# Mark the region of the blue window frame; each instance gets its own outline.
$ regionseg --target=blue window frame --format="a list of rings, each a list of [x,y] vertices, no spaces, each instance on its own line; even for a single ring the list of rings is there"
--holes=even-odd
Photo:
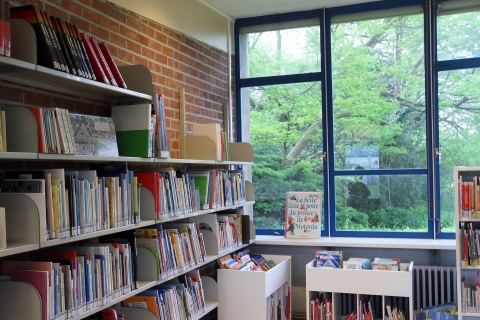
[[[448,35],[455,25],[464,39],[476,35],[461,25],[476,22],[480,16],[469,0],[437,1],[434,7],[419,0],[395,1],[388,0],[350,6],[235,20],[236,103],[237,137],[239,141],[252,141],[256,154],[253,182],[261,197],[254,210],[254,220],[258,212],[257,234],[283,234],[283,215],[281,200],[285,191],[321,191],[324,195],[322,236],[454,238],[451,172],[454,165],[480,165],[475,147],[480,136],[474,128],[476,107],[480,108],[480,94],[468,89],[470,83],[480,83],[480,57],[479,41],[461,41]],[[447,123],[452,114],[457,116],[455,123]],[[451,134],[455,128],[460,131],[454,140]],[[452,88],[452,79],[457,79],[458,88]],[[265,181],[256,183],[259,176]],[[461,117],[458,110],[466,110]]]

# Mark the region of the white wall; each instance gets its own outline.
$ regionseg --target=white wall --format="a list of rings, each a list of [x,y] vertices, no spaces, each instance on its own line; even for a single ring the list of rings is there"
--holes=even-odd
[[[217,12],[196,0],[108,0],[111,2],[145,17],[153,20],[184,34],[213,46],[228,53],[228,29],[229,19],[225,16]]]

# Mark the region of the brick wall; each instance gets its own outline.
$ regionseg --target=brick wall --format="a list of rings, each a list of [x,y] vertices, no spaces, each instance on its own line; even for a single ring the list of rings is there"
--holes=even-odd
[[[218,122],[223,126],[223,110],[228,101],[228,58],[227,53],[203,43],[146,18],[104,0],[54,0],[50,1],[28,0],[11,0],[11,6],[16,6],[35,3],[49,14],[60,17],[76,25],[85,33],[95,37],[101,42],[106,42],[118,66],[137,64],[146,65],[151,72],[158,92],[165,95],[166,122],[171,142],[171,157],[180,158],[179,142],[180,136],[179,122],[180,88],[185,88],[186,133],[191,132],[193,123],[203,123]],[[4,102],[47,107],[52,106],[66,108],[73,112],[109,116],[108,102],[99,101],[55,93],[0,81],[0,100]]]

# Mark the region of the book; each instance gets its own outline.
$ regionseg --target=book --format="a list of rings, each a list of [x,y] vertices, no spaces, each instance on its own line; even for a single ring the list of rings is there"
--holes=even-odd
[[[148,296],[139,294],[128,298],[122,301],[122,305],[125,307],[129,307],[138,308],[148,309],[157,319],[159,315],[158,304],[156,298],[152,296]]]
[[[0,207],[0,249],[4,249],[7,247],[6,228],[6,222],[5,209],[4,207]]]
[[[81,39],[85,48],[88,58],[92,66],[93,71],[97,80],[97,81],[105,83],[110,85],[110,82],[107,77],[104,70],[103,69],[90,41],[87,35],[83,33],[81,33]]]
[[[88,37],[89,40],[95,53],[102,68],[111,85],[118,87],[118,85],[107,63],[102,51],[99,46],[98,41],[93,37]]]
[[[46,145],[44,137],[45,137],[44,130],[44,125],[43,108],[33,107],[31,108],[29,108],[29,109],[35,117],[37,122],[37,126],[38,132],[37,130],[38,140],[38,152],[41,153],[47,153]]]
[[[115,80],[119,87],[126,89],[127,89],[127,86],[110,52],[106,43],[104,42],[100,42],[102,43],[98,43],[98,45],[104,57],[107,64],[110,69]]]
[[[193,124],[193,136],[203,136],[207,137],[212,140],[214,144],[216,149],[215,160],[219,161],[223,160],[222,157],[222,146],[221,131],[220,124],[216,123],[210,123],[206,124]]]
[[[321,192],[287,192],[286,196],[285,217],[285,238],[320,238],[321,227],[322,197]]]
[[[151,120],[151,104],[137,104],[135,105],[129,105],[113,106],[111,116],[115,123],[116,134],[118,145],[119,154],[122,156],[145,157],[152,157],[151,138]]]
[[[35,31],[37,42],[37,63],[42,66],[53,69],[61,70],[60,64],[56,55],[54,47],[46,26],[44,22],[39,8],[34,3],[33,5],[29,5],[14,7],[10,8],[10,19],[21,19],[30,23]]]
[[[323,267],[340,268],[342,267],[343,259],[343,253],[340,251],[327,251],[319,250],[315,252],[315,261],[314,266],[317,267]]]
[[[7,136],[6,132],[7,128],[6,119],[6,115],[4,110],[0,111],[1,128],[2,142],[2,148],[4,152],[8,151],[7,148]]]
[[[367,258],[350,258],[346,261],[344,261],[343,265],[343,269],[360,269],[369,270],[371,265],[371,260]]]
[[[70,113],[70,119],[72,124],[77,155],[113,156],[114,157],[119,155],[117,145],[117,140],[115,132],[115,124],[112,118],[103,117],[79,114]]]
[[[42,320],[49,320],[48,316],[51,312],[51,305],[50,305],[52,297],[50,297],[50,282],[49,275],[48,271],[32,270],[21,270],[15,269],[10,271],[9,276],[10,274],[11,281],[20,281],[30,283],[36,289],[39,294],[41,299],[42,311]]]
[[[5,48],[6,38],[5,40],[6,34],[5,30],[6,18],[6,12],[7,8],[9,12],[9,8],[5,4],[5,0],[1,0],[0,3],[0,55],[5,55]]]
[[[60,19],[53,16],[49,16],[50,21],[52,28],[55,33],[63,55],[66,63],[71,73],[76,76],[84,76],[80,73],[80,69],[78,67],[71,48],[61,25]]]

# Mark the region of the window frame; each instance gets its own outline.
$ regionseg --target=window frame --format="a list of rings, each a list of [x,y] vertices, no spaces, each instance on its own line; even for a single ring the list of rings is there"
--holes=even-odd
[[[427,175],[428,212],[428,232],[362,231],[345,231],[335,230],[335,177],[353,174],[350,170],[334,170],[334,157],[329,156],[324,164],[324,211],[322,236],[348,237],[408,238],[449,239],[455,238],[455,232],[442,232],[440,226],[440,183],[439,179],[440,165],[438,150],[439,146],[439,131],[438,78],[439,72],[451,70],[474,68],[480,68],[480,58],[471,58],[452,60],[437,61],[437,38],[437,5],[453,0],[426,1],[422,0],[405,0],[400,4],[394,0],[379,1],[346,6],[249,18],[237,19],[234,26],[235,64],[236,122],[238,141],[243,141],[242,133],[241,94],[243,88],[300,82],[321,81],[322,93],[322,113],[325,121],[322,121],[323,139],[324,150],[329,154],[333,152],[333,112],[332,89],[331,31],[332,19],[336,16],[416,6],[423,6],[424,34],[425,81],[426,129],[427,164],[426,168],[414,169],[390,169],[366,170],[364,174],[375,175],[392,175],[415,174]],[[240,78],[240,28],[306,19],[319,18],[320,24],[321,71],[312,73],[248,78]],[[284,235],[284,230],[274,229],[257,229],[255,234]],[[435,7],[431,7],[433,2]]]

